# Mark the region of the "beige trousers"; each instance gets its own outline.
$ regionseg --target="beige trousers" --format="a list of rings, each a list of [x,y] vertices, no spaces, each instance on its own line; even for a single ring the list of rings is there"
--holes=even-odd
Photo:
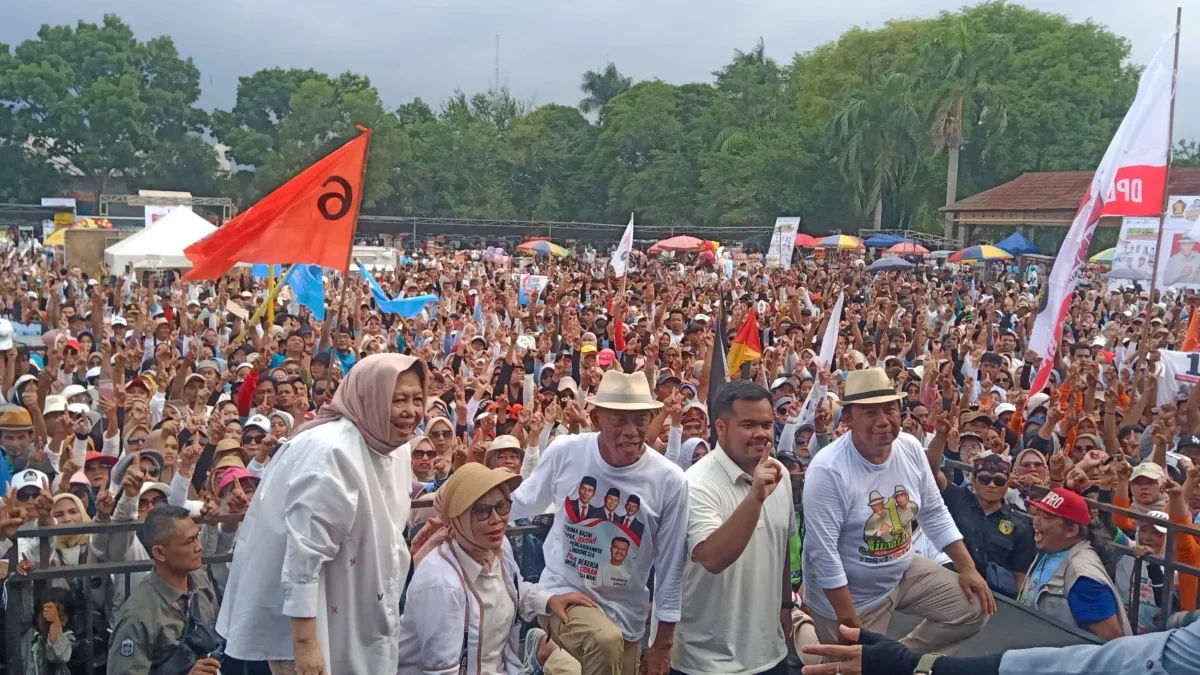
[[[560,648],[553,651],[543,666],[543,672],[547,675],[581,675],[581,667],[578,661],[569,654],[565,649]]]
[[[952,654],[955,646],[979,632],[988,621],[977,598],[972,597],[970,602],[958,582],[958,575],[922,556],[914,556],[898,587],[880,604],[859,617],[865,629],[877,633],[885,633],[894,612],[899,611],[925,619],[900,641],[917,653],[937,652]],[[837,644],[840,640],[837,621],[813,614],[812,618],[820,643]]]
[[[597,608],[574,606],[568,609],[568,620],[565,624],[555,615],[540,617],[540,623],[557,645],[578,662],[579,669],[575,671],[584,675],[637,675],[641,656],[641,646],[639,642],[625,640],[619,628]]]

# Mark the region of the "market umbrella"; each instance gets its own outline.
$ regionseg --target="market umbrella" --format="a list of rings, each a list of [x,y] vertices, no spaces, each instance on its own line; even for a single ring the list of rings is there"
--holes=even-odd
[[[898,257],[886,257],[875,261],[865,269],[869,272],[877,272],[893,270],[906,270],[914,268],[914,264]]]
[[[1091,257],[1089,261],[1093,263],[1105,264],[1111,266],[1113,262],[1115,254],[1115,247],[1106,249]]]
[[[569,251],[558,245],[546,240],[537,240],[535,241],[526,242],[516,247],[520,250],[532,253],[547,255],[553,255],[559,257],[565,257],[569,255]]]
[[[955,253],[947,259],[951,262],[980,262],[1004,260],[1014,257],[1009,253],[992,245],[978,245],[965,248]]]
[[[890,234],[881,234],[870,237],[863,242],[868,248],[884,248],[907,242],[908,240],[902,237]]]
[[[831,235],[819,241],[818,246],[824,248],[853,249],[863,249],[866,247],[859,238],[848,235]]]
[[[795,240],[795,245],[806,248],[813,248],[817,246],[820,240],[818,238],[802,233],[797,233]]]
[[[928,249],[917,243],[906,242],[897,244],[887,249],[886,253],[898,255],[921,255],[930,253]]]
[[[1014,233],[997,243],[996,247],[1006,251],[1014,255],[1022,255],[1037,254],[1040,252],[1038,247],[1027,238],[1018,232]]]
[[[697,252],[705,249],[705,241],[697,238],[685,235],[680,235],[659,241],[651,247],[650,252],[655,253],[663,251],[688,252]]]

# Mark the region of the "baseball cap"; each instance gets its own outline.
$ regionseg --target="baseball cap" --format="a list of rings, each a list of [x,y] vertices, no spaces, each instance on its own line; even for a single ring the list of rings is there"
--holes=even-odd
[[[13,338],[14,332],[12,324],[8,319],[0,319],[0,351],[4,351],[12,349],[13,345]]]
[[[27,487],[36,487],[40,489],[49,489],[49,479],[43,472],[33,469],[25,469],[17,474],[11,481],[12,488],[17,491]]]
[[[605,349],[598,352],[597,360],[597,364],[601,366],[607,366],[613,363],[616,359],[616,355],[614,351],[610,349]]]
[[[1134,468],[1130,478],[1131,481],[1138,478],[1147,477],[1161,483],[1165,477],[1164,469],[1159,465],[1151,461],[1143,461]]]
[[[593,344],[583,344],[580,350],[580,353],[583,354],[597,353],[597,347]]]
[[[1010,403],[1003,403],[996,406],[994,412],[997,417],[1002,414],[1016,412],[1016,406]]]
[[[794,402],[796,400],[794,398],[787,396],[783,396],[774,402],[774,406],[777,412],[781,408],[786,408],[786,406]]]
[[[1182,434],[1177,441],[1177,446],[1181,448],[1185,446],[1200,446],[1200,436],[1193,434]]]
[[[1078,494],[1066,488],[1060,487],[1053,489],[1046,493],[1041,500],[1030,502],[1030,505],[1080,525],[1088,525],[1090,521],[1090,512],[1086,500]]]
[[[658,378],[656,386],[662,386],[668,382],[673,381],[677,383],[681,382],[680,378],[668,372]]]
[[[171,493],[171,490],[169,486],[160,482],[148,482],[143,484],[139,491],[139,498],[147,493],[147,492],[156,490],[162,493],[164,497],[170,497]]]
[[[257,414],[246,420],[243,428],[247,429],[251,427],[255,427],[261,430],[265,433],[270,433],[271,429],[271,424],[268,418],[262,415]]]
[[[106,465],[110,468],[117,463],[117,458],[97,451],[88,451],[85,456],[85,465],[94,462],[99,462]]]
[[[222,476],[218,485],[218,493],[223,493],[235,480],[250,479],[258,481],[259,479],[244,468],[235,466],[228,469]]]
[[[1150,511],[1145,514],[1151,518],[1165,522],[1169,522],[1169,515],[1161,511]],[[1160,534],[1167,534],[1167,527],[1153,523],[1153,526]],[[1139,523],[1139,527],[1151,524],[1147,522],[1143,521]]]
[[[795,383],[791,379],[787,377],[780,377],[772,382],[770,389],[773,393],[777,389],[786,384],[795,387]]]
[[[43,416],[55,413],[65,412],[67,409],[67,400],[65,396],[57,395],[48,395],[44,401]]]

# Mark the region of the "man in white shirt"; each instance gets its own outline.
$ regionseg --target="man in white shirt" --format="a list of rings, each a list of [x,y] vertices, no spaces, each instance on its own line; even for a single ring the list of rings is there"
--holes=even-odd
[[[644,373],[625,374],[615,370],[605,372],[595,395],[588,400],[595,405],[593,418],[600,432],[560,436],[547,447],[536,467],[513,494],[512,519],[530,518],[555,505],[555,518],[543,548],[546,564],[538,585],[552,593],[583,592],[599,607],[571,606],[565,622],[555,615],[543,618],[543,627],[555,642],[580,662],[582,675],[665,675],[670,670],[670,654],[681,609],[681,583],[687,534],[687,483],[682,468],[645,444],[649,422],[662,404],[654,399]],[[653,612],[659,626],[649,649],[643,656],[640,649],[651,598],[647,588],[652,568],[654,572]],[[638,496],[634,517],[642,523],[640,528],[625,526],[619,512],[608,519],[603,511],[615,512],[621,495]],[[588,506],[602,513],[579,520],[575,498],[605,494],[605,508]]]
[[[787,637],[791,634],[793,606],[788,538],[796,528],[790,481],[782,464],[772,457],[774,422],[770,391],[747,380],[724,383],[715,394],[713,408],[719,445],[685,473],[689,483],[688,549],[691,555],[684,568],[684,607],[671,660],[676,671],[690,675],[743,674],[787,675]]]
[[[919,441],[900,431],[899,396],[882,368],[870,368],[852,372],[847,379],[842,414],[851,429],[815,456],[807,471],[803,496],[806,527],[803,549],[804,597],[822,644],[839,642],[838,624],[884,633],[894,610],[925,618],[902,642],[920,652],[945,651],[978,632],[995,609],[995,600],[973,562],[940,495]],[[957,574],[913,552],[913,523],[919,518],[922,532],[955,563]]]

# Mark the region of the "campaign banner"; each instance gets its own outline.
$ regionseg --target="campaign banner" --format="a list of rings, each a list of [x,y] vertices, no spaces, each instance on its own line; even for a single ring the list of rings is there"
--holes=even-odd
[[[1167,210],[1163,217],[1163,231],[1162,248],[1158,262],[1158,280],[1156,289],[1162,291],[1169,290],[1200,289],[1200,245],[1200,196],[1170,196],[1167,203]]]
[[[178,208],[182,208],[191,211],[192,207],[189,205],[169,205],[165,206],[153,205],[144,206],[145,227],[149,227],[172,211]]]
[[[1122,290],[1138,285],[1143,289],[1149,287],[1149,278],[1155,257],[1160,221],[1155,217],[1124,217],[1111,268],[1108,274],[1109,278],[1108,283],[1109,291]]]
[[[776,221],[766,256],[766,267],[781,267],[785,270],[790,270],[792,263],[792,255],[801,217],[778,217]]]
[[[518,301],[520,305],[528,305],[529,299],[534,292],[542,293],[549,284],[549,277],[544,275],[522,274],[520,278],[518,286]]]

